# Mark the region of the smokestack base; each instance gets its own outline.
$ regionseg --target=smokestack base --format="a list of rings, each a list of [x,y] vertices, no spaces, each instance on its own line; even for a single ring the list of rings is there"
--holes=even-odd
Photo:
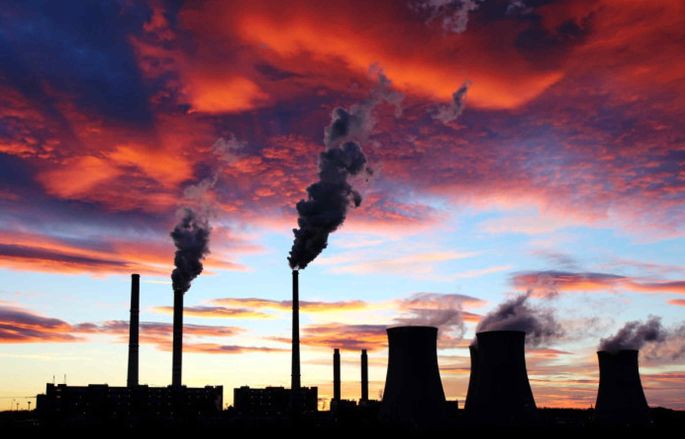
[[[597,351],[600,374],[599,384],[595,410],[594,422],[610,425],[643,425],[649,423],[649,409],[640,380],[638,358],[639,350],[620,350],[615,352],[607,351]]]

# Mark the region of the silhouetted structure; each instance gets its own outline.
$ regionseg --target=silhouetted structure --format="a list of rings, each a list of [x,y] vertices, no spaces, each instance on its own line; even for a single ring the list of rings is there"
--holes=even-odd
[[[476,333],[476,342],[470,347],[471,361],[471,374],[465,406],[466,411],[472,421],[479,423],[502,424],[519,424],[534,421],[536,413],[536,407],[527,374],[525,359],[525,331],[488,331]]]
[[[95,420],[145,418],[175,418],[212,415],[221,412],[223,404],[223,386],[208,386],[201,388],[173,387],[149,387],[144,385],[132,387],[111,387],[105,384],[93,384],[86,386],[71,386],[48,383],[45,394],[37,396],[37,411],[41,418],[51,420]]]
[[[137,386],[139,378],[139,314],[140,278],[140,274],[131,274],[131,284],[129,336],[128,366],[127,373],[127,386],[132,387]]]
[[[638,350],[620,350],[616,352],[602,351],[597,352],[600,374],[598,391],[595,410],[595,418],[599,423],[626,425],[646,424],[649,420],[649,409],[642,387],[639,373]]]
[[[340,401],[341,397],[341,386],[340,363],[340,353],[339,349],[334,349],[333,362],[333,401]]]
[[[172,386],[182,386],[182,366],[183,322],[183,299],[184,293],[181,291],[174,291],[173,327],[172,356]]]
[[[283,387],[250,388],[246,386],[234,389],[234,407],[237,413],[244,416],[259,417],[277,417],[287,415],[290,411],[290,405],[293,398],[291,395],[292,391]],[[307,412],[314,412],[317,410],[318,394],[318,387],[301,387],[299,391],[300,393],[298,400],[300,401],[302,411]]]
[[[361,353],[361,395],[360,402],[368,402],[368,358],[367,351],[365,348]]]
[[[300,378],[300,351],[299,328],[299,274],[298,270],[292,270],[292,339],[291,374],[291,389],[296,390],[301,387]]]
[[[424,326],[406,326],[387,329],[389,345],[389,357],[387,374],[380,415],[384,422],[422,427],[440,424],[443,419],[443,413],[445,406],[445,397],[440,377],[437,358],[437,328]]]

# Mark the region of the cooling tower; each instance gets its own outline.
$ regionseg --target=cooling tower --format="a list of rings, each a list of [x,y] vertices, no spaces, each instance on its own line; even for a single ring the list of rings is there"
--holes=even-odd
[[[380,414],[382,421],[397,424],[403,424],[420,427],[429,427],[437,425],[442,421],[445,404],[445,397],[438,368],[437,353],[437,328],[421,326],[388,327],[389,355],[387,373]]]
[[[470,348],[472,368],[465,408],[470,420],[480,423],[497,424],[520,424],[532,421],[536,415],[536,406],[528,379],[525,360],[525,331],[490,331],[476,334],[476,344]]]
[[[368,360],[367,349],[363,349],[361,355],[361,402],[368,402]]]
[[[138,385],[139,365],[139,310],[140,274],[131,274],[131,295],[129,333],[128,369],[127,374],[127,387],[134,387]]]
[[[615,352],[603,351],[597,353],[598,357],[600,374],[598,391],[595,409],[595,418],[599,423],[616,424],[643,424],[649,422],[649,408],[643,390],[639,374],[638,355],[638,350],[620,350]]]
[[[183,299],[184,293],[179,291],[174,291],[173,325],[172,358],[172,386],[177,387],[182,386],[182,348],[183,326]]]
[[[341,397],[341,386],[340,363],[340,353],[339,349],[334,349],[333,364],[333,401],[340,401]]]

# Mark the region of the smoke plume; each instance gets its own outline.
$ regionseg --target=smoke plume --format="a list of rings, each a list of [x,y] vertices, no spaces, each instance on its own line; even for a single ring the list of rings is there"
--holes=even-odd
[[[661,318],[654,316],[650,316],[646,322],[634,321],[627,322],[615,335],[600,340],[599,351],[605,351],[614,352],[627,349],[634,350],[639,350],[648,344],[656,345],[664,343],[671,337],[671,333],[661,324]]]
[[[531,292],[511,299],[501,304],[493,311],[485,316],[478,324],[476,332],[480,332],[500,330],[513,330],[526,332],[526,342],[533,346],[539,346],[551,339],[558,338],[564,335],[563,327],[558,323],[552,310],[534,306],[529,303]]]
[[[372,67],[372,71],[377,74],[378,84],[372,91],[368,99],[347,109],[338,107],[333,111],[330,125],[324,129],[324,142],[326,150],[319,154],[319,180],[307,188],[308,199],[300,200],[296,205],[298,216],[298,228],[293,230],[295,238],[288,259],[290,267],[294,269],[303,269],[327,247],[329,235],[343,224],[350,206],[357,207],[361,204],[362,195],[351,187],[348,178],[365,172],[371,176],[372,171],[367,165],[367,161],[359,142],[365,142],[373,130],[375,123],[372,110],[379,104],[384,101],[396,106],[396,116],[401,112],[400,102],[404,96],[391,90],[391,83],[377,67]]]
[[[463,33],[467,28],[469,17],[469,13],[476,10],[484,0],[419,0],[409,4],[413,9],[419,12],[422,12],[428,15],[426,22],[427,24],[437,19],[441,19],[441,24],[444,31],[454,33]]]
[[[440,106],[437,113],[433,115],[433,118],[440,121],[444,124],[447,125],[458,118],[465,108],[465,101],[466,95],[471,84],[471,81],[466,81],[452,94],[452,102],[446,105]]]
[[[200,217],[191,208],[184,208],[182,211],[182,216],[179,222],[170,234],[176,247],[175,260],[174,258],[175,268],[171,274],[174,291],[178,293],[185,293],[190,287],[191,282],[202,272],[203,268],[202,260],[209,252],[209,245],[210,228],[207,219]]]
[[[213,204],[209,195],[218,180],[220,170],[215,161],[211,174],[197,183],[189,185],[184,189],[183,196],[185,206],[178,210],[179,221],[170,234],[176,247],[176,251],[174,260],[175,268],[171,274],[174,292],[185,293],[190,287],[191,282],[203,271],[202,261],[209,252],[209,243],[210,231],[209,218],[212,212]],[[218,161],[227,164],[233,163],[237,158],[237,152],[246,146],[244,142],[239,142],[232,133],[228,138],[221,137],[211,146],[211,152]]]

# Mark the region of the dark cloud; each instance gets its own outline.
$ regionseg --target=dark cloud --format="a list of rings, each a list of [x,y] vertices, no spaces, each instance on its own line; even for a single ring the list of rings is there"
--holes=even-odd
[[[78,337],[71,334],[71,325],[64,321],[59,319],[41,316],[22,309],[0,304],[0,343],[37,343],[70,342],[79,341]]]

